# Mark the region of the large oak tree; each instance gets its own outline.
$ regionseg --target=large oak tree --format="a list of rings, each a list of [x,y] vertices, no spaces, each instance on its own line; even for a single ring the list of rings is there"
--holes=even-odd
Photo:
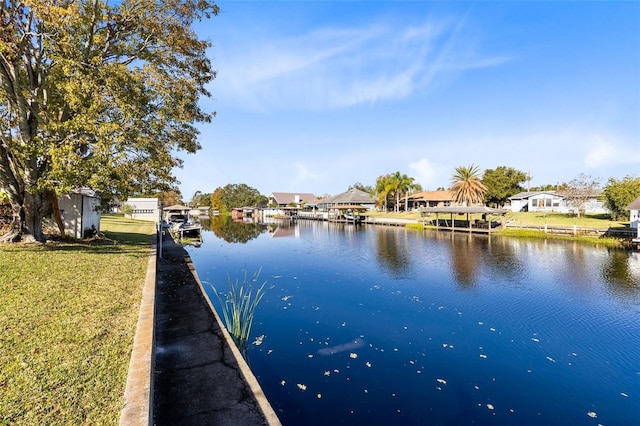
[[[8,193],[13,213],[13,230],[8,238],[45,240],[41,222],[50,209],[55,192],[64,192],[76,187],[89,187],[110,195],[126,196],[131,193],[167,190],[176,182],[171,170],[182,163],[175,153],[179,151],[195,152],[198,148],[196,123],[209,122],[213,115],[202,110],[198,103],[200,96],[210,96],[205,86],[216,76],[205,53],[211,43],[199,39],[191,25],[218,13],[218,6],[207,0],[126,0],[110,3],[104,0],[0,0],[0,187]]]

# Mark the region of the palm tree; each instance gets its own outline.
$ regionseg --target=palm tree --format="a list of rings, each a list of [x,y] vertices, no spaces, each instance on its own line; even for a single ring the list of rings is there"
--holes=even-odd
[[[394,186],[393,181],[390,175],[379,176],[376,182],[376,186],[375,190],[378,195],[378,203],[384,207],[384,211],[387,212],[387,202],[389,195],[393,192]]]
[[[480,180],[480,168],[472,164],[467,167],[463,166],[457,167],[454,174],[452,176],[452,184],[450,188],[455,202],[468,206],[471,205],[483,203],[485,195],[488,189]]]
[[[395,173],[391,175],[391,178],[393,189],[394,194],[396,198],[395,211],[398,212],[399,210],[400,200],[401,196],[405,195],[405,211],[407,207],[407,199],[410,191],[418,190],[422,187],[419,184],[415,183],[415,179],[404,174],[400,174],[397,170]]]

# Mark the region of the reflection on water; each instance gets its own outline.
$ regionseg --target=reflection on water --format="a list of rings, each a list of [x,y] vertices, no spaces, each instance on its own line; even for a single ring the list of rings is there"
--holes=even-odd
[[[232,220],[231,216],[225,215],[220,216],[215,216],[209,219],[205,219],[201,220],[204,230],[212,231],[218,238],[220,238],[229,243],[246,243],[251,240],[256,238],[266,230],[265,226],[252,223],[237,222]]]
[[[640,296],[640,287],[638,284],[638,276],[640,276],[640,252],[628,253],[620,251],[610,250],[602,265],[602,277],[612,295],[624,299],[637,300]]]
[[[637,253],[603,249],[581,244],[408,230],[399,228],[301,222],[293,227],[272,227],[241,244],[206,244],[223,239],[226,232],[206,232],[203,247],[190,252],[202,281],[224,284],[227,274],[260,266],[271,288],[256,311],[253,338],[260,337],[249,349],[253,371],[284,424],[471,424],[640,425],[640,258]],[[290,238],[273,238],[280,230]]]
[[[483,260],[486,240],[474,236],[469,234],[451,233],[447,233],[438,235],[442,237],[450,236],[449,254],[451,258],[451,269],[458,285],[462,288],[473,287],[476,283],[479,273],[479,263]]]
[[[403,234],[396,232],[391,228],[381,227],[376,230],[376,253],[379,264],[390,272],[394,277],[402,277],[412,274],[410,269],[411,261],[409,245],[407,239],[403,238]]]

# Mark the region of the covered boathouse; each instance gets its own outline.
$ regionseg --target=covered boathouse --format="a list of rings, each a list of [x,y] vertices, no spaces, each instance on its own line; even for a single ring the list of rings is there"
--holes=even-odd
[[[475,233],[489,233],[493,230],[500,228],[504,226],[504,217],[508,211],[507,209],[500,209],[483,206],[443,206],[441,207],[425,207],[420,209],[423,228],[433,227],[437,230],[457,231]],[[458,219],[457,216],[465,216],[465,219]],[[472,219],[473,214],[476,218]]]

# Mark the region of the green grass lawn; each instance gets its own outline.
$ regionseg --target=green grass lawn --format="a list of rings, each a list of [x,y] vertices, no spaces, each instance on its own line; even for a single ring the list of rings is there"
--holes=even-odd
[[[574,223],[577,227],[589,228],[607,229],[610,227],[624,227],[629,225],[629,221],[613,221],[606,215],[588,215],[581,217],[558,213],[526,212],[508,212],[505,218],[512,223],[527,225],[544,226],[545,222],[548,226],[567,227],[573,227]],[[367,212],[365,215],[375,217],[386,217],[416,219],[420,219],[420,213],[413,211],[411,212],[401,212],[397,213],[391,212]],[[471,220],[481,219],[481,215],[471,215]],[[462,219],[466,220],[466,215],[462,216],[453,215],[455,219]],[[448,214],[440,214],[441,219],[449,218]],[[433,213],[428,219],[436,219]]]
[[[122,407],[128,367],[154,227],[153,223],[125,219],[120,216],[104,215],[101,224],[101,229],[108,239],[40,244],[0,244],[0,329],[0,424],[94,425],[117,424]]]
[[[526,212],[509,212],[503,219],[516,226],[537,226],[542,227],[546,224],[550,227],[573,228],[574,224],[578,228],[606,230],[610,227],[617,228],[629,227],[629,221],[613,221],[606,215],[588,215],[581,217],[558,213]],[[625,243],[615,238],[606,238],[583,235],[556,235],[539,231],[508,228],[495,231],[497,235],[527,238],[559,239],[573,241],[577,240],[588,243],[613,247],[624,247]],[[420,219],[420,212],[402,212],[398,213],[390,212],[367,212],[366,215],[376,217],[387,217],[413,219]],[[422,223],[408,224],[407,227],[415,229],[423,229]],[[482,215],[470,215],[471,221],[482,219]],[[453,215],[455,220],[466,220],[466,216]],[[441,214],[439,219],[449,219],[449,215]],[[429,220],[435,220],[436,216],[432,214],[425,219]]]
[[[542,226],[546,223],[548,226],[569,227],[573,227],[573,225],[584,228],[608,229],[610,227],[622,227],[630,225],[628,221],[611,221],[608,215],[587,215],[580,217],[565,214],[557,213],[527,212],[511,212],[506,215],[506,219],[518,224]]]

